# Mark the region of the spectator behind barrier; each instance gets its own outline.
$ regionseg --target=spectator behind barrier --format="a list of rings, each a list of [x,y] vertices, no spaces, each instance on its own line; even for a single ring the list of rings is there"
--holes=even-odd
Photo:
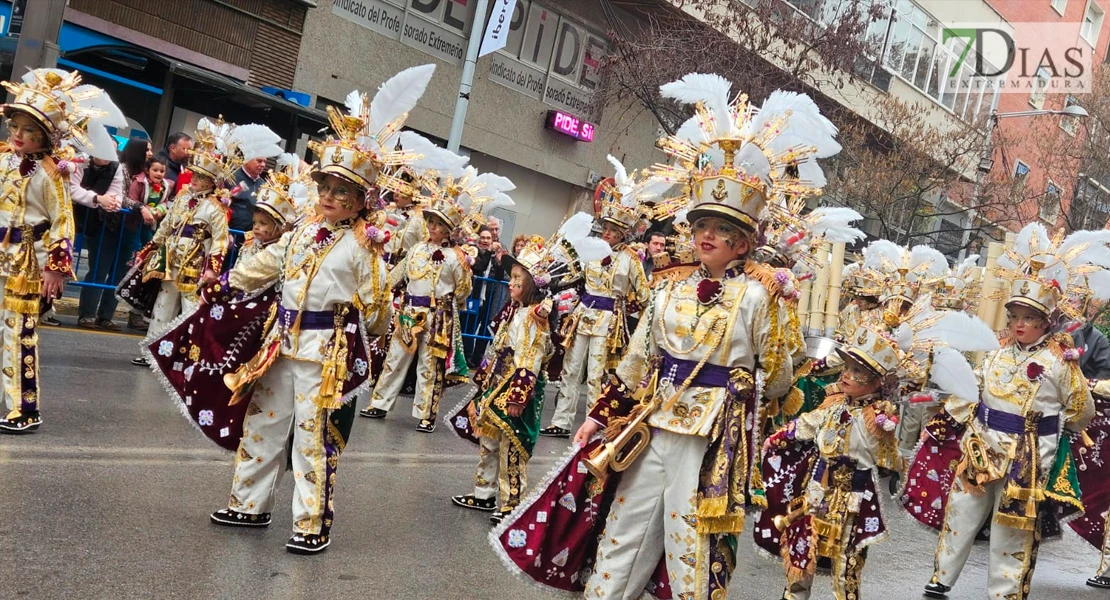
[[[113,320],[117,303],[114,288],[126,269],[126,259],[117,259],[121,253],[129,252],[134,246],[137,227],[130,230],[125,226],[124,215],[118,214],[123,194],[124,171],[119,162],[93,158],[77,163],[69,182],[71,199],[80,206],[74,207],[78,233],[82,234],[88,259],[86,275],[83,280],[87,285],[82,287],[78,310],[78,326],[86,328],[100,328],[117,332],[120,328]],[[108,287],[96,287],[97,283]]]

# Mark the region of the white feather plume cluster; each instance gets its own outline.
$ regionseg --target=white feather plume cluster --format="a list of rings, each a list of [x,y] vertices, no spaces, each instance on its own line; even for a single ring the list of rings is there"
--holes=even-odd
[[[946,393],[964,397],[968,394],[977,395],[978,386],[972,367],[962,353],[993,350],[999,347],[996,336],[989,326],[978,318],[961,311],[938,311],[933,308],[930,295],[924,294],[916,300],[901,324],[894,330],[894,338],[900,357],[899,374],[904,378],[914,380],[928,379]],[[927,374],[922,368],[926,364],[928,368]]]
[[[850,224],[863,219],[862,215],[853,209],[842,207],[819,207],[811,212],[804,218],[808,231],[816,238],[833,243],[841,242],[851,244],[865,237],[865,233]]]
[[[281,154],[283,149],[280,145],[281,138],[268,127],[258,124],[244,124],[246,125],[231,126],[226,139],[227,146],[231,149],[237,149],[244,160],[249,160],[257,158],[269,158]]]
[[[1080,319],[1084,317],[1078,310],[1089,297],[1102,302],[1110,300],[1110,230],[1089,230],[1077,231],[1061,239],[1062,233],[1052,238],[1045,226],[1039,223],[1032,223],[1023,227],[1016,237],[1013,249],[1009,249],[999,258],[1000,275],[1005,279],[1013,279],[1031,275],[1034,261],[1044,266],[1036,274],[1037,279],[1047,284],[1054,282],[1060,289],[1065,302],[1057,305],[1070,317]]]
[[[412,131],[401,131],[397,137],[404,152],[411,152],[418,157],[407,164],[419,174],[429,173],[449,177],[458,177],[463,174],[470,158],[459,155],[445,148],[438,146],[424,137]]]
[[[614,168],[614,186],[619,194],[622,206],[633,209],[645,202],[661,197],[672,187],[671,183],[644,176],[640,176],[636,173],[629,174],[622,162],[612,155],[607,155],[607,159]]]
[[[77,152],[86,154],[94,158],[113,161],[118,160],[116,141],[106,128],[128,128],[129,122],[105,90],[93,85],[80,83],[81,79],[79,72],[52,68],[28,70],[21,78],[22,86],[5,83],[5,87],[18,96],[17,88],[30,88],[53,98],[56,105],[62,108],[63,115],[62,122],[53,123],[60,136],[54,140],[62,147],[71,147]],[[58,84],[51,84],[48,80],[53,77],[57,78]]]
[[[863,256],[863,267],[867,270],[887,274],[902,266],[906,258],[904,248],[888,240],[882,239],[873,242],[864,249]]]
[[[948,271],[948,266],[947,258],[940,252],[934,248],[923,245],[917,245],[910,249],[909,256],[909,272],[907,276],[907,281],[924,283],[937,280],[945,277]]]

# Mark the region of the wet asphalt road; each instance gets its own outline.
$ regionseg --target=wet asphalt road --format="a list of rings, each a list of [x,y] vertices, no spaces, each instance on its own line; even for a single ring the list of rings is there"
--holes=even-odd
[[[536,599],[550,597],[508,576],[485,541],[489,527],[484,514],[452,507],[449,496],[469,491],[477,458],[476,448],[441,427],[432,435],[417,433],[408,412],[411,400],[402,396],[394,413],[383,421],[357,420],[350,445],[342,458],[336,492],[336,524],[330,549],[322,555],[304,558],[285,553],[283,545],[290,532],[291,480],[283,480],[273,524],[267,530],[230,530],[209,525],[207,514],[226,505],[233,457],[202,438],[179,413],[150,373],[130,365],[138,337],[51,329],[40,334],[44,384],[43,428],[33,436],[0,436],[0,555],[6,559],[0,574],[0,599],[129,599],[133,598],[308,599]],[[873,547],[864,574],[863,598],[916,599],[930,574],[934,537],[889,508],[886,516],[894,531],[890,539]],[[1033,598],[1097,599],[1110,595],[1082,584],[1098,565],[1097,552],[1073,536],[1043,547],[1033,587]],[[730,595],[731,599],[778,600],[782,584],[782,566],[748,552],[742,555]],[[951,600],[985,598],[986,549],[977,547]],[[541,438],[529,473],[536,482],[566,448],[566,441]],[[832,598],[828,580],[819,580],[813,598]],[[455,391],[442,403],[445,410],[457,404],[461,391]],[[546,413],[552,412],[555,390],[550,389]],[[752,548],[747,537],[740,548]]]

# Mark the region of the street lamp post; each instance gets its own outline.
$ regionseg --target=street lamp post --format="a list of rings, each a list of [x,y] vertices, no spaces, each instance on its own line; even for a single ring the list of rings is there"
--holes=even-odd
[[[993,166],[993,155],[992,138],[994,129],[999,119],[1017,117],[1029,117],[1047,115],[1059,115],[1078,118],[1088,117],[1089,113],[1079,105],[1072,105],[1058,110],[1031,110],[1000,113],[994,108],[989,115],[984,138],[984,149],[977,167],[977,174],[972,196],[972,205],[969,211],[969,223],[963,234],[962,247],[966,248],[970,241],[971,228],[977,216],[976,206],[979,204],[984,178],[991,170]]]

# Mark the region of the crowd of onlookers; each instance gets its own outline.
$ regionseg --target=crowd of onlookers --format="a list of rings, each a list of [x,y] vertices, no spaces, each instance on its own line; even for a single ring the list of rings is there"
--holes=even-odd
[[[113,320],[117,306],[114,288],[126,273],[131,257],[152,238],[159,223],[166,215],[176,191],[189,183],[191,173],[186,169],[194,140],[184,132],[169,135],[165,147],[156,153],[146,138],[132,138],[124,146],[117,161],[90,160],[84,163],[78,162],[70,178],[70,190],[75,209],[76,229],[83,252],[83,282],[90,285],[82,286],[78,310],[78,326],[116,331],[122,327]],[[477,238],[464,240],[478,249],[472,272],[477,279],[468,300],[464,330],[482,337],[491,335],[484,327],[508,299],[505,287],[485,280],[507,281],[506,254],[516,256],[525,245],[526,235],[516,235],[508,249],[501,244],[501,220],[491,215],[477,233]],[[254,158],[245,162],[235,175],[235,186],[231,191],[229,226],[232,230],[247,231],[251,229],[255,196],[265,179],[266,159]],[[467,339],[466,350],[471,363],[479,362],[488,340]],[[653,233],[644,238],[647,257],[661,252],[664,240],[661,234]],[[149,324],[143,315],[132,310],[127,322],[127,328],[145,331]],[[42,322],[59,325],[50,310],[45,310]],[[646,258],[645,271],[651,272],[650,258]]]

